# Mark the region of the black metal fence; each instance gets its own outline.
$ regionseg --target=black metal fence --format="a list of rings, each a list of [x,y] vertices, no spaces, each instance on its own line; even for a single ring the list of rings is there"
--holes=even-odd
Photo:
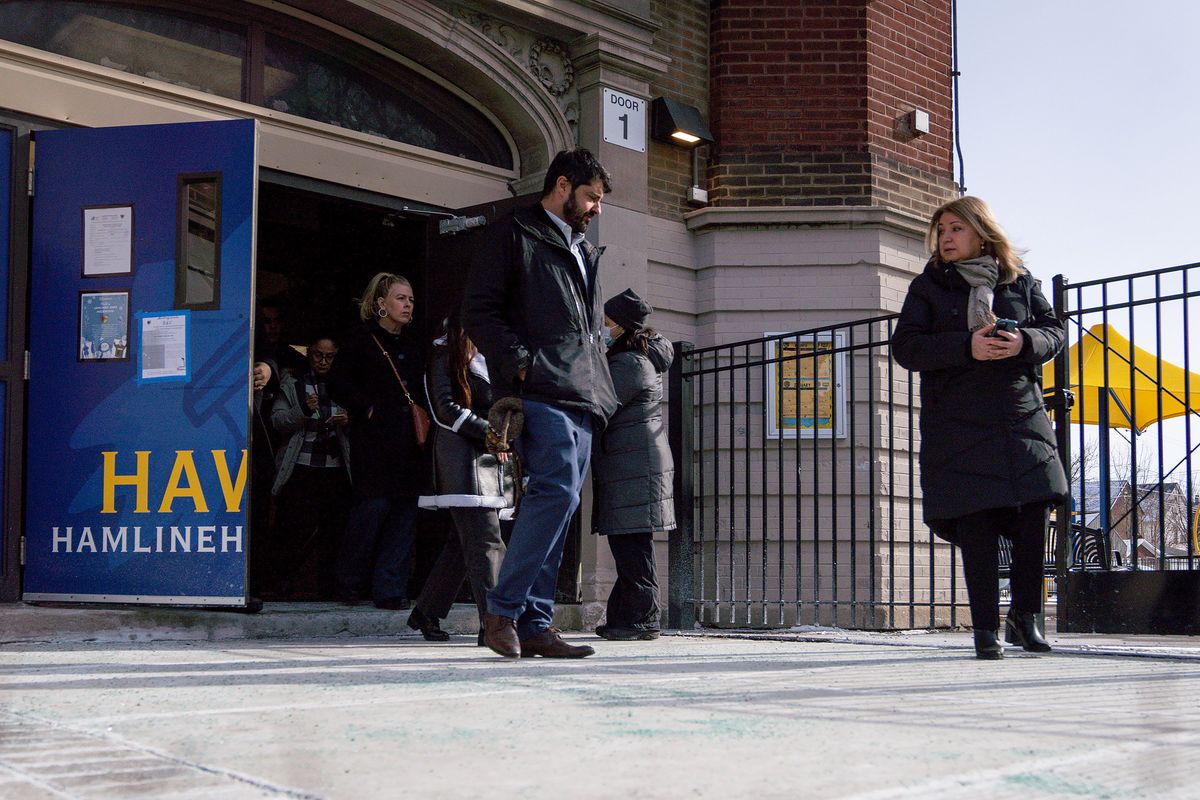
[[[1061,276],[1055,279],[1056,312],[1067,322],[1069,348],[1056,364],[1054,385],[1069,387],[1075,398],[1069,424],[1059,424],[1059,445],[1071,470],[1073,497],[1072,519],[1105,531],[1114,570],[1200,570],[1196,527],[1200,503],[1196,455],[1200,445],[1194,410],[1200,409],[1200,376],[1191,371],[1199,335],[1191,329],[1200,317],[1200,263],[1176,267],[1072,284]]]
[[[916,378],[894,363],[889,345],[896,315],[887,316],[697,349],[679,344],[671,376],[669,418],[676,463],[677,530],[670,540],[669,622],[673,626],[785,627],[802,625],[874,628],[950,627],[970,618],[952,547],[931,535],[920,520]],[[1189,409],[1200,405],[1200,376],[1191,375],[1191,325],[1200,288],[1199,264],[1070,286],[1060,275],[1054,286],[1055,309],[1068,324],[1068,345],[1056,364],[1052,396],[1061,449],[1072,478],[1074,499],[1056,511],[1052,578],[1074,570],[1200,570],[1195,528],[1199,506],[1192,460],[1200,444]],[[1084,380],[1095,371],[1093,345],[1108,353],[1099,383]],[[1062,387],[1071,387],[1076,401],[1070,425]],[[1102,410],[1095,423],[1077,424]]]
[[[895,314],[696,350],[680,345],[672,375],[671,424],[676,450],[677,497],[694,499],[691,504],[679,503],[680,526],[671,546],[671,623],[768,627],[811,625],[869,628],[952,626],[966,597],[952,567],[952,550],[921,525],[914,500],[917,493],[915,379],[891,359],[890,342]]]

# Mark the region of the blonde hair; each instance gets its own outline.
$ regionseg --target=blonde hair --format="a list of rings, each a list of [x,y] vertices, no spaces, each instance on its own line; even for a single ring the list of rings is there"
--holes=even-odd
[[[995,257],[999,268],[998,284],[1013,283],[1025,270],[1020,254],[1015,250],[987,204],[979,198],[972,196],[965,196],[943,204],[933,213],[926,236],[926,245],[932,256],[937,257],[939,252],[937,227],[941,218],[947,212],[958,217],[968,224],[983,241],[983,253]]]
[[[399,284],[411,287],[410,281],[402,275],[384,272],[379,272],[371,279],[363,293],[360,303],[360,318],[365,322],[378,317],[378,300],[386,298],[394,285]]]

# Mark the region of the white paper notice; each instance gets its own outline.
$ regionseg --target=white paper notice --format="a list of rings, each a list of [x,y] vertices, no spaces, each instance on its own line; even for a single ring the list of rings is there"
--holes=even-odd
[[[141,380],[184,379],[188,376],[187,353],[187,315],[183,314],[144,316],[141,321]]]
[[[83,277],[94,276],[128,274],[132,272],[132,249],[133,209],[131,205],[122,207],[88,208],[83,209],[84,228],[83,235]]]

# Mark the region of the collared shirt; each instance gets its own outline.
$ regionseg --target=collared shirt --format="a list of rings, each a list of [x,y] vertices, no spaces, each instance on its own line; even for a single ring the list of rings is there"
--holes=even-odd
[[[585,237],[583,233],[575,233],[569,224],[546,209],[546,213],[559,230],[577,261],[585,286],[588,286],[589,278],[581,246],[581,244]]]

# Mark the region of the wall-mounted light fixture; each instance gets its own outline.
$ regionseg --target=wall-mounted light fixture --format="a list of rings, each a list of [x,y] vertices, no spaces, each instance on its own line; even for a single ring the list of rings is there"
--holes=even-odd
[[[666,97],[659,97],[652,100],[652,110],[651,137],[658,141],[666,142],[688,149],[714,143],[714,138],[705,120],[697,108]]]

